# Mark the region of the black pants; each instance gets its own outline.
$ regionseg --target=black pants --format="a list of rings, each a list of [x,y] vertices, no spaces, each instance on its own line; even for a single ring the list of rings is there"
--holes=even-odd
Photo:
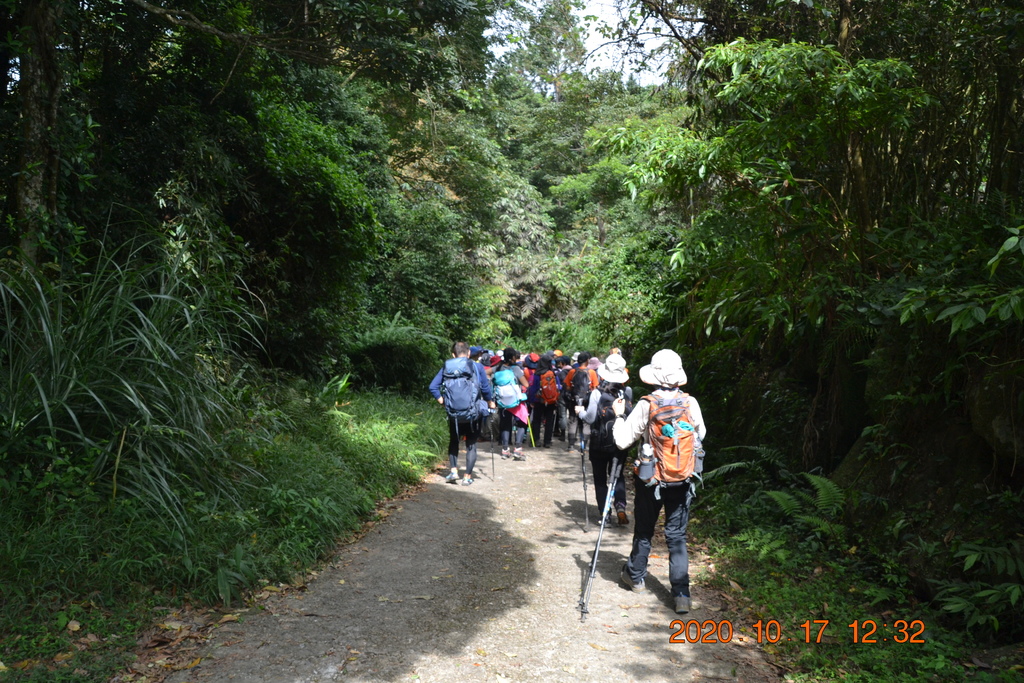
[[[606,452],[600,452],[596,453],[592,451],[589,456],[592,466],[595,491],[599,512],[603,511],[609,487],[609,479],[612,472],[613,462],[616,457],[622,468],[617,479],[612,484],[614,490],[613,494],[614,508],[626,507],[626,492],[624,471],[627,452],[617,451],[612,453]]]
[[[655,497],[656,487],[648,487],[640,478],[635,478],[634,532],[632,548],[626,567],[632,579],[638,582],[646,577],[648,560],[656,522],[663,506],[665,510],[665,534],[669,555],[669,577],[673,596],[690,596],[687,549],[686,544],[689,509],[693,496],[693,485],[688,482],[679,486],[660,488],[660,500]]]
[[[499,410],[499,425],[501,444],[504,449],[511,445],[516,448],[521,448],[525,434],[522,422],[517,419],[511,410],[503,408]]]
[[[557,410],[555,403],[549,405],[539,402],[534,405],[531,417],[531,427],[535,444],[547,446],[551,445],[555,419]],[[542,421],[544,425],[543,438],[543,442],[541,442],[540,435]]]
[[[457,423],[454,419],[449,419],[449,437],[448,454],[451,468],[457,468],[460,437],[466,437],[466,475],[472,475],[477,458],[477,441],[480,435],[482,421],[478,419],[472,422],[464,423]]]

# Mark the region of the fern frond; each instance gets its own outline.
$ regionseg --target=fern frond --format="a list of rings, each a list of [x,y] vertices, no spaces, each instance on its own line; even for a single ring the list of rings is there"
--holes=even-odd
[[[815,488],[817,493],[814,503],[819,512],[828,515],[834,515],[840,511],[845,503],[845,491],[834,482],[822,476],[808,473],[805,473],[805,476]]]
[[[845,527],[839,524],[827,520],[822,517],[814,515],[801,514],[796,516],[796,519],[806,524],[814,530],[832,538],[839,539],[845,535]]]
[[[781,491],[770,491],[766,494],[778,504],[785,514],[791,517],[795,517],[800,511],[801,507],[800,503],[795,497],[788,493]]]
[[[765,446],[755,446],[741,445],[722,449],[723,451],[738,450],[742,449],[753,452],[757,456],[754,462],[759,465],[778,465],[783,462],[784,456],[782,452],[776,448]]]
[[[703,474],[703,479],[706,480],[722,476],[738,470],[747,469],[750,467],[751,463],[744,461],[735,462],[724,464],[712,470],[708,471]]]

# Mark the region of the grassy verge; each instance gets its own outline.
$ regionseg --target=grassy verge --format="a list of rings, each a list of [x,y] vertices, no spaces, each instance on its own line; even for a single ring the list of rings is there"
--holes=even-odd
[[[723,592],[743,616],[734,626],[738,635],[757,640],[786,671],[787,682],[831,681],[1024,681],[1019,665],[1001,671],[984,669],[971,656],[982,645],[958,617],[916,598],[898,556],[883,554],[858,536],[841,513],[844,503],[841,491],[823,479],[804,475],[814,486],[802,490],[795,478],[783,491],[770,491],[755,477],[720,478],[701,493],[693,512],[692,535],[706,543],[716,566],[704,583]]]
[[[258,389],[250,385],[237,398],[244,407],[245,421],[224,435],[231,451],[245,465],[234,488],[235,499],[188,490],[177,491],[185,506],[180,519],[169,519],[155,508],[123,496],[112,499],[97,494],[77,471],[57,471],[45,486],[9,488],[0,500],[0,553],[0,681],[61,681],[106,680],[130,662],[137,635],[170,605],[237,603],[248,590],[267,582],[285,582],[318,561],[371,514],[376,503],[415,482],[436,462],[448,432],[433,403],[383,394],[316,394],[307,387],[267,384]]]

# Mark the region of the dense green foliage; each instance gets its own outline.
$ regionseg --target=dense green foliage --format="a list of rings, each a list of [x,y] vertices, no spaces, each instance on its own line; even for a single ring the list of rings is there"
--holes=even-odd
[[[78,5],[61,0],[0,1],[0,321],[0,507],[8,563],[0,566],[0,634],[40,623],[2,657],[51,657],[64,642],[52,628],[88,604],[112,624],[124,620],[123,602],[169,592],[230,603],[255,584],[301,571],[436,456],[439,426],[390,391],[421,396],[453,339],[527,349],[623,349],[633,368],[664,345],[678,349],[709,419],[711,464],[721,464],[702,515],[721,552],[749,584],[775,585],[750,596],[768,613],[808,614],[809,604],[849,583],[855,590],[832,605],[841,621],[866,609],[924,615],[941,635],[925,653],[779,652],[810,678],[842,670],[866,680],[882,669],[955,678],[964,672],[952,661],[973,644],[1018,641],[1024,632],[1024,563],[1021,558],[1024,275],[1024,13],[1013,3],[816,0],[628,0],[618,3],[621,21],[602,30],[634,63],[666,66],[664,83],[648,86],[614,71],[587,70],[579,1],[553,0],[527,4],[461,0],[319,4],[230,0],[163,7],[141,0]],[[797,588],[758,574],[808,579]]]

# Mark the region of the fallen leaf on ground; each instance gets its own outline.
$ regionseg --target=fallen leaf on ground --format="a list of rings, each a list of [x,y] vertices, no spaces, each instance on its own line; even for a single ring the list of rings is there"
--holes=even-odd
[[[345,581],[346,580],[342,579],[337,582],[341,585],[344,585],[345,583]]]
[[[222,624],[230,622],[235,622],[239,621],[239,614],[226,614],[221,617],[218,623]]]
[[[273,585],[267,585],[262,588],[265,590],[273,592],[279,592],[282,590],[278,587]]]
[[[76,620],[70,620],[66,626],[67,630],[74,632],[80,630],[81,626],[80,622]]]
[[[416,596],[410,596],[415,600],[432,600],[434,596],[430,595],[420,595]]]
[[[478,648],[476,651],[477,654],[481,656],[485,657],[487,656],[487,652],[482,648]]]
[[[731,579],[729,579],[729,583],[732,588],[737,591],[741,592],[744,590],[743,589],[738,583]]]
[[[603,651],[607,651],[607,648],[595,643],[589,643],[590,646],[595,649]]]
[[[54,656],[54,661],[58,662],[62,662],[68,660],[74,656],[74,652],[62,652]]]

